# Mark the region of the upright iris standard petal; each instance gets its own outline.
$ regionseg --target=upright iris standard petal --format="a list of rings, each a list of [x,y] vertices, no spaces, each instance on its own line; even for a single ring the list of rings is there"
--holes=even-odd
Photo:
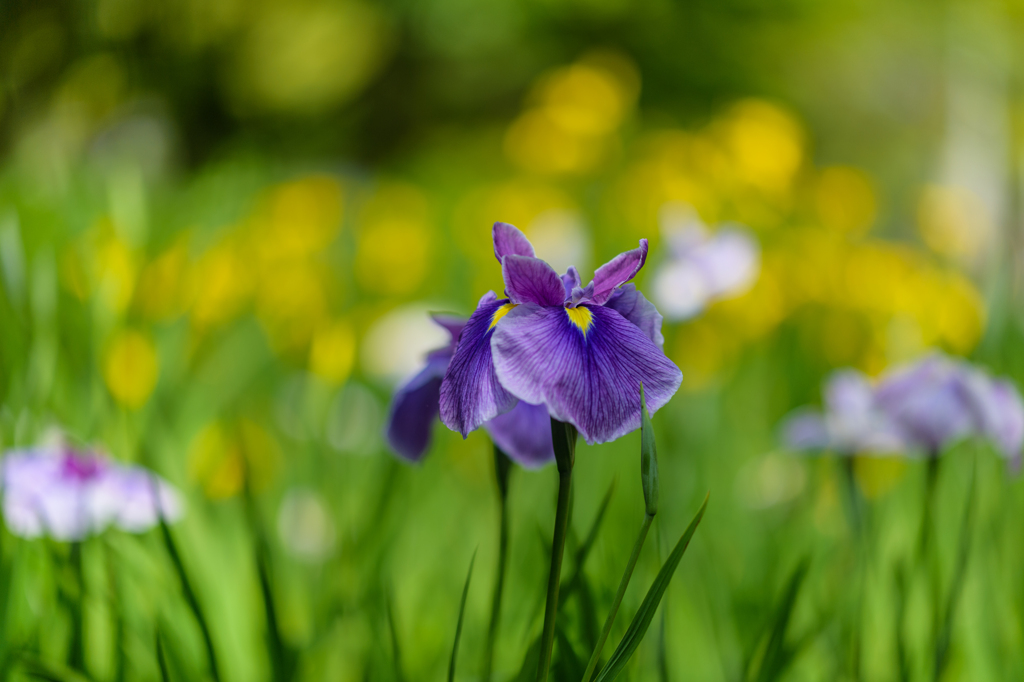
[[[616,288],[628,282],[636,276],[645,264],[648,252],[648,243],[646,239],[641,239],[639,247],[621,254],[599,268],[595,272],[593,281],[594,287],[592,302],[602,306],[612,295]]]
[[[459,342],[442,382],[440,397],[440,414],[442,422],[449,428],[466,436],[485,422],[511,409],[518,399],[498,381],[492,357],[491,336],[498,322],[510,312],[514,312],[515,305],[505,299],[498,299],[493,292],[489,292],[480,301],[476,310],[470,318],[460,337]]]
[[[617,311],[624,317],[641,329],[656,346],[662,348],[664,344],[664,337],[661,331],[663,318],[654,305],[645,298],[636,288],[634,284],[629,283],[614,292],[612,296],[605,305]]]
[[[525,468],[537,468],[553,461],[554,457],[549,414],[545,406],[520,401],[513,409],[485,423],[484,428],[491,437],[494,443],[514,461]]]
[[[521,399],[534,404],[545,403],[552,418],[573,424],[590,444],[613,440],[639,427],[641,422],[640,385],[642,381],[652,414],[669,400],[681,383],[681,372],[639,328],[614,310],[601,306],[583,305],[576,308],[548,307],[527,304],[510,311],[495,330],[492,345],[497,376],[506,388]]]
[[[502,272],[505,284],[505,291],[513,304],[532,303],[544,306],[561,306],[565,300],[565,288],[562,280],[551,266],[539,259],[525,256],[509,255],[502,258]]]
[[[397,391],[392,402],[387,424],[386,437],[393,450],[405,459],[412,462],[418,462],[429,448],[434,421],[438,416],[441,385],[450,360],[450,352],[440,351],[431,355],[425,367],[411,380]]]
[[[575,266],[569,266],[565,274],[561,276],[561,278],[565,288],[565,298],[569,299],[574,289],[580,287],[582,283],[581,277]]]
[[[496,222],[492,229],[494,252],[499,264],[506,255],[516,255],[534,257],[535,253],[531,244],[524,234],[517,228],[509,224],[501,222]]]

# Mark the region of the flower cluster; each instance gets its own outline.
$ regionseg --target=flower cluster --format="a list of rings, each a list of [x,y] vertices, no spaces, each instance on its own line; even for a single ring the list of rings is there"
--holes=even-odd
[[[514,408],[520,401],[544,406],[552,419],[572,424],[589,443],[608,442],[640,427],[641,418],[640,384],[644,387],[652,414],[669,400],[682,382],[681,372],[662,352],[661,315],[630,282],[642,268],[647,258],[647,241],[601,266],[586,287],[574,266],[561,276],[547,263],[535,257],[532,245],[518,229],[506,223],[495,223],[493,230],[494,254],[502,268],[506,297],[501,299],[491,291],[482,297],[460,334],[440,387],[440,416],[445,425],[464,435]]]
[[[161,518],[171,521],[181,518],[183,505],[178,493],[165,481],[145,468],[118,464],[98,452],[62,448],[58,451],[44,450],[15,451],[6,455],[0,464],[3,493],[3,514],[8,529],[15,535],[32,539],[45,534],[62,541],[79,541],[112,525],[128,532],[142,532],[157,524]]]
[[[966,362],[933,353],[918,362],[889,371],[872,385],[864,375],[852,370],[844,370],[832,376],[826,387],[825,413],[803,410],[788,419],[783,429],[787,444],[797,449],[828,449],[847,454],[862,452],[906,452],[934,456],[950,445],[965,438],[980,437],[990,440],[1007,460],[1018,466],[1024,441],[1024,403],[1016,387],[1006,379],[994,379],[984,371]]]

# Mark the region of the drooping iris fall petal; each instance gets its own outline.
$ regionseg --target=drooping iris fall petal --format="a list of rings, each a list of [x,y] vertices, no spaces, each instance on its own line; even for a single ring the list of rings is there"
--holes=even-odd
[[[613,440],[639,427],[641,418],[640,383],[644,385],[649,410],[653,413],[667,402],[679,387],[682,377],[679,370],[640,328],[611,308],[588,305],[570,308],[523,304],[510,311],[495,329],[491,342],[497,377],[511,393],[530,403],[546,405],[551,416],[555,419],[573,424],[590,444]]]
[[[485,423],[483,427],[491,437],[494,443],[514,461],[525,468],[533,469],[552,462],[554,458],[551,433],[550,418],[546,406],[519,401],[513,409]]]
[[[400,387],[393,399],[387,423],[386,437],[393,450],[407,461],[419,462],[429,448],[434,421],[438,418],[441,384],[449,363],[450,355],[446,353],[440,353],[429,359],[424,369],[406,384]]]
[[[442,382],[440,398],[440,414],[442,422],[452,430],[460,432],[464,437],[487,421],[509,410],[515,405],[517,398],[498,381],[492,358],[491,337],[497,324],[515,306],[506,299],[500,299],[492,292],[488,292],[481,300],[462,332],[456,349]]]
[[[656,346],[662,348],[664,344],[664,337],[661,331],[663,318],[655,306],[640,293],[633,284],[629,283],[615,291],[605,306],[618,311],[621,315],[641,329]]]

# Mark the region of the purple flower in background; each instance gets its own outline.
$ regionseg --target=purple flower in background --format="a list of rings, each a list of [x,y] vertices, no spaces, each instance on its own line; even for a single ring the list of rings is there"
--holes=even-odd
[[[934,455],[951,444],[965,438],[978,436],[990,439],[1005,458],[1018,462],[1024,437],[1024,405],[1016,388],[1008,381],[994,379],[983,370],[961,360],[956,360],[936,353],[888,373],[880,379],[875,391],[877,403],[900,429],[904,439],[912,446]]]
[[[97,452],[61,448],[56,450],[12,451],[0,463],[2,480],[3,512],[7,527],[15,535],[32,538],[46,534],[60,541],[79,541],[112,525],[128,532],[142,532],[157,524],[161,516],[168,521],[178,520],[184,511],[179,494],[164,480],[145,468],[117,463]]]
[[[450,332],[451,340],[448,346],[428,354],[426,364],[422,370],[398,389],[393,399],[387,424],[386,437],[393,450],[408,461],[418,462],[429,448],[433,426],[438,416],[442,381],[467,321],[463,318],[446,315],[434,315],[433,320]],[[485,423],[484,427],[496,445],[512,459],[525,468],[535,468],[552,461],[554,457],[549,420],[546,409],[542,406],[520,402],[512,409]]]
[[[647,254],[647,240],[641,240],[639,248],[621,254],[598,269],[586,287],[573,266],[562,276],[535,255],[531,244],[517,228],[500,222],[493,227],[494,253],[501,264],[507,298],[499,299],[492,291],[484,296],[467,323],[441,386],[440,410],[442,422],[463,435],[513,408],[519,400],[544,405],[551,418],[573,424],[589,443],[610,441],[640,427],[640,382],[644,387],[651,414],[669,400],[681,384],[681,371],[662,353],[661,314],[629,283],[643,267]]]
[[[835,372],[828,380],[825,387],[825,410],[821,412],[807,408],[799,410],[787,419],[783,426],[783,439],[789,447],[799,450],[830,450],[844,454],[854,454],[862,452],[892,453],[904,450],[906,445],[897,427],[879,407],[874,394],[874,390],[866,376],[853,369]]]
[[[1002,456],[1014,463],[1019,462],[1024,441],[1024,404],[1017,389],[1007,380],[992,378],[983,370],[961,360],[957,360],[935,353],[916,362],[887,372],[873,385],[859,372],[848,370],[834,374],[827,385],[824,414],[802,409],[787,420],[783,428],[786,444],[797,449],[829,449],[850,454],[865,451],[919,453],[934,456],[957,441],[972,437],[986,438],[995,444]]]
[[[757,241],[747,230],[739,227],[722,227],[712,234],[691,209],[679,216],[663,220],[669,255],[656,271],[653,282],[653,295],[659,309],[671,320],[684,320],[696,315],[713,301],[740,294],[747,290],[756,279],[760,268],[760,253]]]

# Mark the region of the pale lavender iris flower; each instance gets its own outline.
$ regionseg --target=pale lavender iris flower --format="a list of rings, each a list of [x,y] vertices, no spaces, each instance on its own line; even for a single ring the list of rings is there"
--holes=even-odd
[[[830,376],[825,385],[824,411],[805,408],[798,410],[785,421],[783,427],[783,438],[787,445],[796,450],[828,450],[842,454],[855,454],[863,452],[896,453],[906,449],[906,444],[898,428],[878,406],[873,387],[867,377],[856,370],[849,369],[837,372]]]
[[[440,418],[450,428],[464,435],[514,408],[519,401],[544,406],[552,419],[572,424],[589,444],[610,441],[640,427],[640,385],[642,381],[651,414],[664,405],[678,389],[683,374],[662,352],[661,315],[630,282],[646,262],[648,241],[602,265],[584,288],[579,273],[572,267],[561,277],[547,263],[535,257],[532,245],[518,229],[503,222],[493,227],[494,253],[502,268],[507,299],[488,291],[466,324],[441,386]]]
[[[59,448],[8,452],[0,463],[2,480],[3,512],[6,525],[12,534],[27,538],[47,535],[61,541],[79,541],[102,531],[112,525],[130,533],[142,532],[156,525],[162,516],[168,522],[178,520],[183,514],[183,502],[173,487],[157,475],[142,467],[117,463],[99,452]]]
[[[693,317],[714,301],[742,294],[755,282],[760,269],[760,250],[757,242],[747,229],[736,226],[723,226],[712,234],[691,211],[681,223],[665,231],[668,256],[655,272],[652,287],[653,297],[658,307],[669,320],[680,321]]]
[[[1024,437],[1024,404],[1016,387],[1006,379],[995,379],[983,370],[964,361],[935,353],[916,362],[888,371],[873,385],[859,372],[847,369],[832,376],[827,387],[824,414],[802,409],[787,420],[783,428],[786,444],[796,449],[827,449],[849,454],[868,451],[897,452],[935,456],[954,443],[971,437],[986,438],[994,444],[1002,456],[1015,466],[1019,465]]]
[[[468,320],[456,316],[434,315],[432,319],[450,333],[451,340],[448,346],[429,353],[424,368],[397,390],[392,402],[386,429],[387,442],[397,454],[411,462],[419,462],[429,449],[433,428],[439,414],[441,383]],[[554,457],[548,413],[543,406],[520,402],[513,409],[490,420],[483,425],[495,444],[514,461],[526,468],[536,468],[553,461]]]
[[[995,379],[982,369],[961,360],[934,353],[914,363],[898,368],[882,377],[875,391],[878,404],[900,428],[906,442],[934,456],[955,442],[972,437],[982,437],[990,440],[1007,460],[1018,464],[1024,439],[1024,406],[1017,388],[1006,379]]]

